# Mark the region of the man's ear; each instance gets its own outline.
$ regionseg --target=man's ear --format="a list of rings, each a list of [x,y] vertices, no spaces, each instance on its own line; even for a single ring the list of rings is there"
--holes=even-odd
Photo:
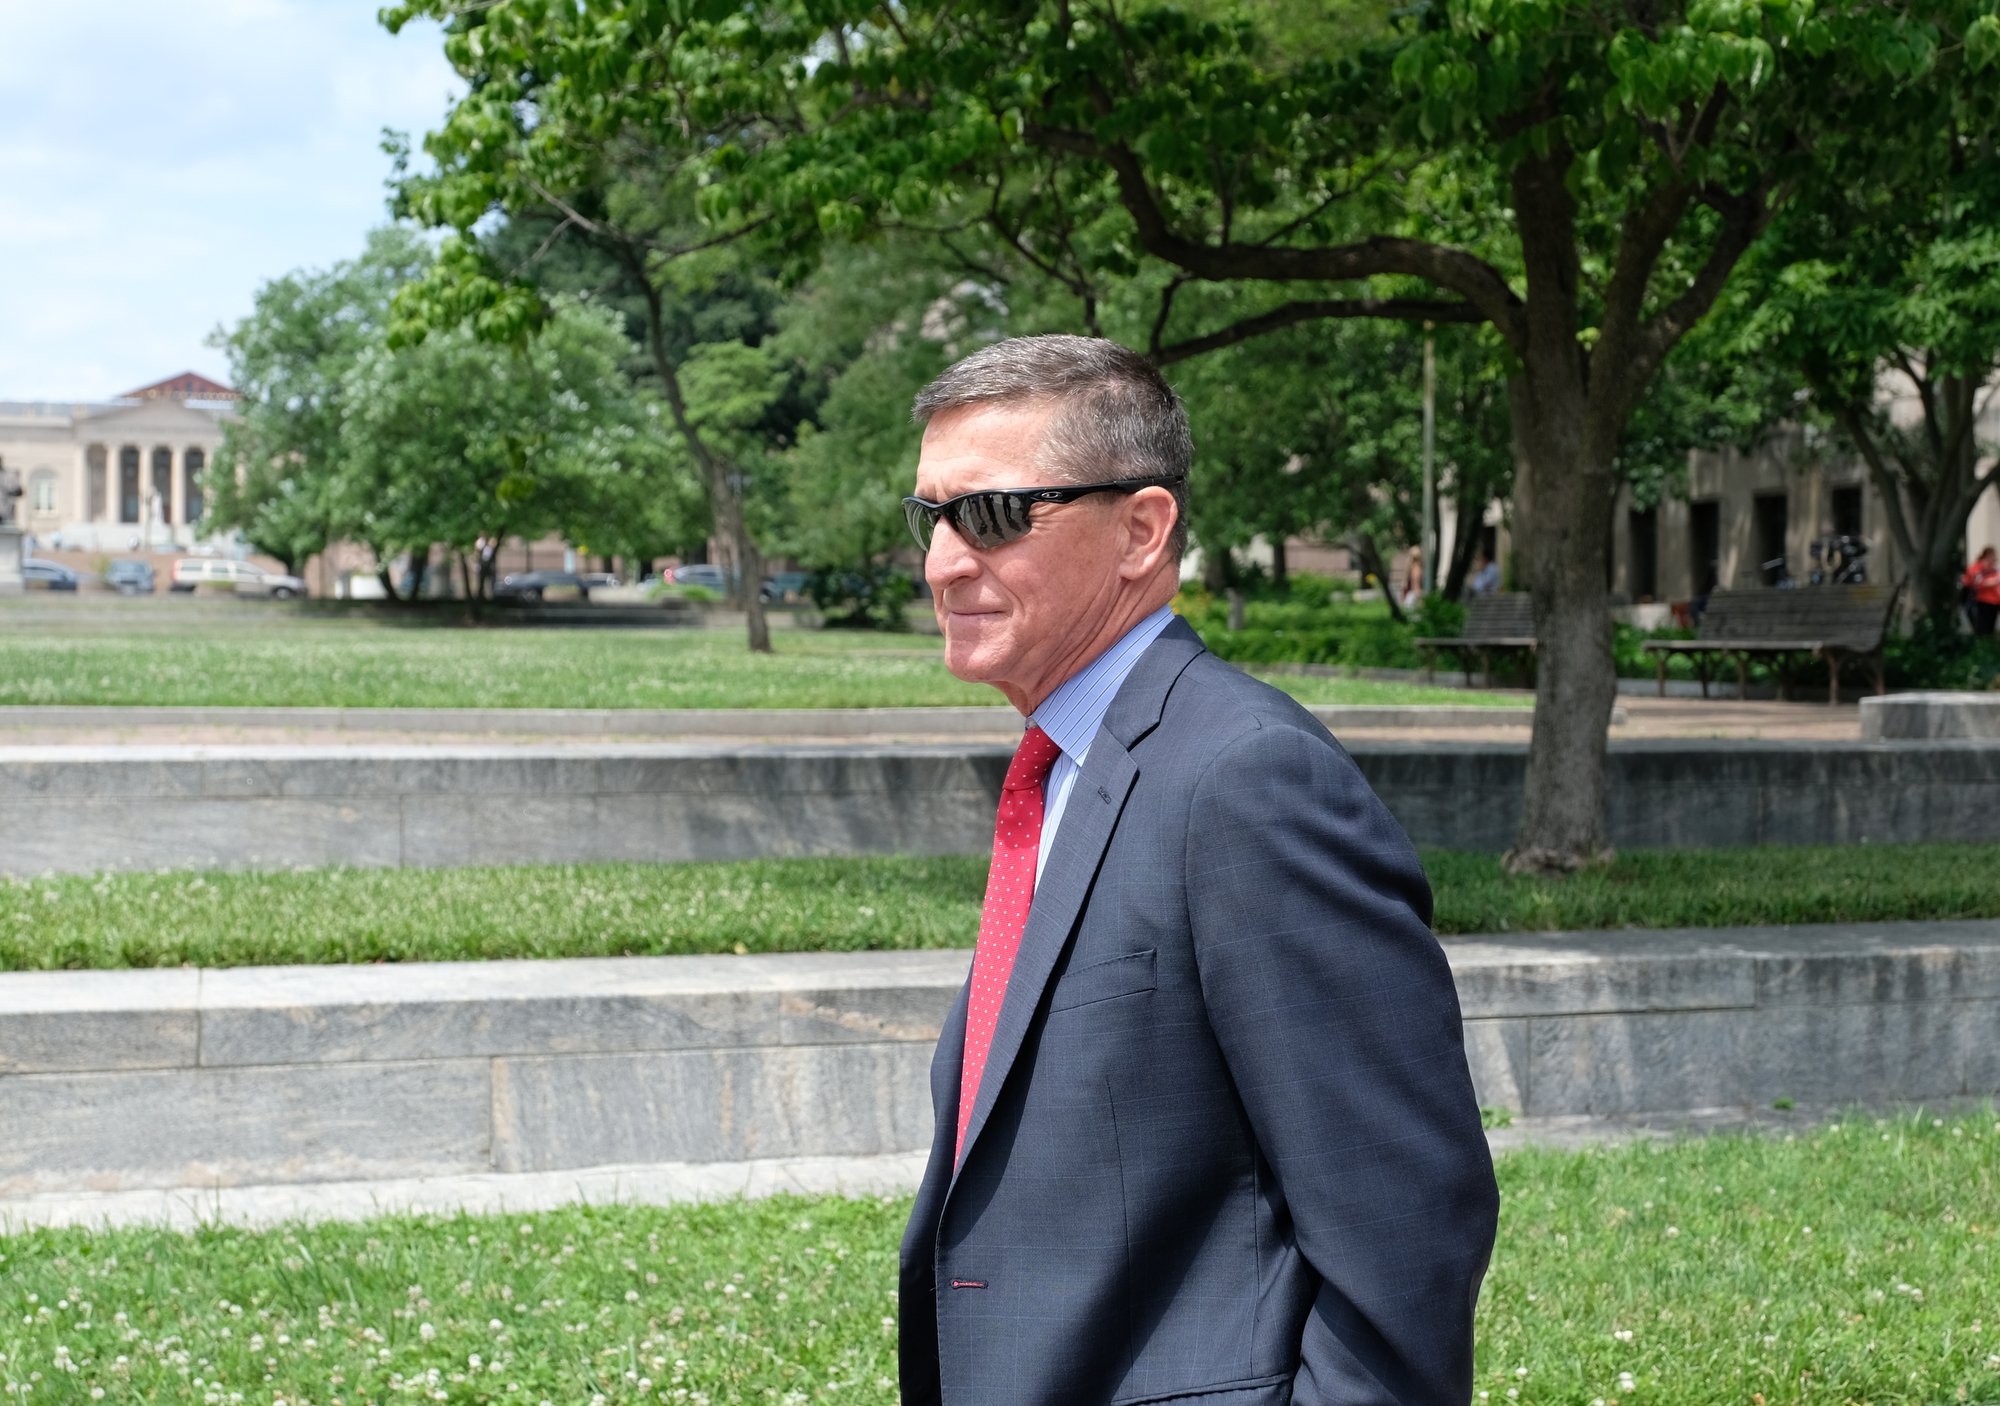
[[[1125,534],[1119,567],[1120,578],[1130,581],[1146,580],[1159,571],[1169,555],[1172,535],[1178,519],[1178,508],[1172,493],[1167,488],[1152,486],[1127,495],[1123,513]]]

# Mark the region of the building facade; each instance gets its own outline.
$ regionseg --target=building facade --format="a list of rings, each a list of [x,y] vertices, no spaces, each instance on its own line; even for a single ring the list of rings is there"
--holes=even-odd
[[[1685,601],[1717,589],[1776,586],[1782,576],[1806,585],[1814,568],[1812,544],[1831,533],[1859,537],[1869,548],[1865,561],[1869,581],[1894,584],[1907,574],[1876,485],[1859,457],[1800,427],[1788,427],[1749,453],[1732,450],[1702,451],[1690,456],[1686,493],[1641,509],[1624,490],[1614,511],[1611,590],[1632,603]],[[1967,524],[1964,554],[1967,561],[1985,545],[2000,543],[2000,491],[1988,491],[1975,506]],[[1921,423],[1914,389],[1892,378],[1881,389],[1891,420],[1907,431]],[[2000,442],[2000,384],[1986,396],[1977,436],[1987,465]]]
[[[193,373],[184,373],[106,402],[65,404],[0,401],[0,465],[19,472],[24,493],[18,504],[18,523],[42,547],[60,551],[187,550],[205,536],[203,476],[220,452],[224,424],[239,397],[233,390]]]

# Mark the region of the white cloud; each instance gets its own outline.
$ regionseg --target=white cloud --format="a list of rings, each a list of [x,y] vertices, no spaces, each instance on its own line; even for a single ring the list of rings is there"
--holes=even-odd
[[[321,267],[359,252],[366,229],[382,222],[389,163],[378,147],[385,126],[419,134],[438,123],[460,85],[444,60],[435,26],[412,26],[393,38],[376,24],[374,0],[208,0],[197,6],[164,6],[153,0],[101,0],[90,5],[0,0],[0,89],[9,95],[8,137],[0,156],[0,399],[87,399],[107,396],[189,368],[222,378],[227,366],[203,341],[213,327],[244,316],[260,283],[298,267]]]

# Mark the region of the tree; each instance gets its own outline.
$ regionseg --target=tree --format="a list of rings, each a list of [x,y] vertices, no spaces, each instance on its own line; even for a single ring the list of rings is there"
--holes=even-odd
[[[519,17],[496,10],[454,16],[447,33],[447,52],[474,83],[461,108],[469,118],[429,137],[425,148],[441,165],[438,175],[412,175],[399,148],[397,208],[431,224],[453,227],[429,278],[404,290],[398,302],[397,338],[416,342],[434,330],[469,324],[485,338],[520,342],[545,323],[549,307],[531,272],[547,250],[567,236],[587,244],[598,257],[590,263],[613,272],[617,294],[636,301],[644,344],[676,429],[701,474],[715,527],[730,548],[730,597],[745,610],[750,650],[770,651],[768,624],[761,595],[762,555],[745,517],[743,492],[750,476],[707,433],[681,379],[700,308],[721,281],[756,281],[756,273],[732,263],[726,250],[758,222],[717,233],[700,229],[694,208],[693,159],[703,141],[677,124],[640,128],[595,114],[550,107],[530,117],[520,94],[534,86],[524,74],[487,72],[482,55]],[[548,226],[543,246],[523,265],[501,270],[473,232],[474,225],[494,212]],[[386,24],[398,29],[414,10],[403,6],[384,12]],[[746,326],[733,332],[754,342],[761,329]]]
[[[527,105],[556,150],[574,127],[700,136],[676,172],[700,186],[699,209],[719,230],[756,237],[796,268],[817,241],[923,217],[941,230],[977,220],[1074,293],[1084,326],[1097,327],[1101,286],[1148,265],[1168,271],[1149,349],[1163,364],[1309,319],[1378,318],[1491,324],[1508,351],[1521,558],[1542,648],[1524,813],[1511,865],[1561,872],[1604,854],[1605,733],[1614,692],[1605,568],[1617,457],[1632,416],[1673,347],[1708,311],[1778,208],[1832,180],[1884,180],[1908,149],[1940,128],[1981,135],[1994,123],[1993,100],[1974,75],[2000,57],[2000,23],[1979,0],[1538,0],[1429,0],[1342,52],[1298,54],[1295,24],[1275,43],[1241,10],[1124,7],[1107,0],[774,0],[750,15],[732,0],[632,0],[610,8],[481,4],[476,26],[456,0],[406,0],[389,19],[431,14],[456,27],[447,43],[476,81],[443,130],[462,213],[502,181],[512,156],[481,151]],[[1188,282],[1284,285],[1303,296],[1223,327],[1171,337],[1173,296]],[[1868,113],[1869,163],[1820,159],[1856,113]],[[1434,292],[1417,298],[1375,284],[1417,278]],[[1301,5],[1260,6],[1264,19],[1297,20]]]
[[[1383,547],[1421,541],[1421,422],[1423,331],[1390,323],[1337,321],[1302,324],[1173,365],[1169,373],[1200,429],[1191,522],[1206,551],[1226,550],[1259,535],[1276,542],[1292,534],[1346,541],[1365,571],[1385,583],[1392,613],[1401,616]],[[1491,333],[1456,325],[1435,332],[1438,407],[1436,457],[1439,502],[1455,505],[1461,528],[1438,578],[1441,590],[1454,598],[1462,589],[1485,508],[1508,491],[1514,465],[1508,439],[1505,368]]]
[[[410,229],[392,226],[372,232],[362,255],[323,271],[297,271],[266,283],[255,295],[252,312],[232,329],[216,328],[208,342],[228,354],[231,384],[243,394],[236,417],[227,423],[217,465],[205,478],[214,526],[241,531],[254,546],[278,558],[291,572],[343,534],[338,509],[327,488],[342,470],[348,447],[341,431],[347,404],[343,380],[359,358],[386,337],[395,288],[417,276],[430,262],[430,248]]]
[[[417,345],[393,348],[384,341],[364,351],[344,378],[343,465],[329,487],[341,520],[384,561],[404,550],[425,554],[437,542],[456,552],[469,585],[468,555],[480,536],[536,538],[554,532],[590,551],[632,530],[634,514],[699,521],[702,508],[692,477],[671,450],[664,412],[657,399],[634,388],[620,365],[633,350],[613,312],[567,301],[555,309],[541,335],[519,348],[481,340],[468,328],[438,334]]]
[[[1954,611],[1966,524],[1979,497],[2000,483],[2000,446],[1980,440],[1980,425],[1994,401],[2000,369],[2000,164],[1989,145],[1977,150],[1941,131],[1929,152],[1912,153],[1906,180],[1890,190],[1834,190],[1787,213],[1755,256],[1724,314],[1742,360],[1778,364],[1810,390],[1810,406],[1865,464],[1884,506],[1888,530],[1908,568],[1913,601],[1920,615],[1948,619]]]
[[[670,449],[658,400],[635,390],[623,366],[635,351],[615,313],[564,299],[551,309],[544,337],[519,347],[480,340],[469,329],[416,346],[392,346],[393,302],[432,264],[429,246],[405,228],[373,233],[362,256],[325,272],[295,272],[264,285],[248,318],[215,339],[230,352],[233,374],[247,395],[241,418],[228,426],[217,494],[224,520],[293,564],[336,539],[370,546],[393,598],[388,562],[405,550],[422,560],[437,542],[463,554],[482,536],[534,536],[556,530],[577,543],[626,541],[649,528],[678,535],[699,523],[702,505]]]

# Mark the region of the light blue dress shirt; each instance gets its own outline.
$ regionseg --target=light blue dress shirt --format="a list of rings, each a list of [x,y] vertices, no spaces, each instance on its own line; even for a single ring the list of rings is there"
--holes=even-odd
[[[1073,784],[1113,699],[1146,649],[1156,640],[1174,618],[1171,608],[1164,605],[1136,625],[1089,664],[1058,687],[1030,716],[1029,721],[1040,727],[1061,750],[1044,788],[1044,817],[1036,872],[1037,882],[1046,863]]]

